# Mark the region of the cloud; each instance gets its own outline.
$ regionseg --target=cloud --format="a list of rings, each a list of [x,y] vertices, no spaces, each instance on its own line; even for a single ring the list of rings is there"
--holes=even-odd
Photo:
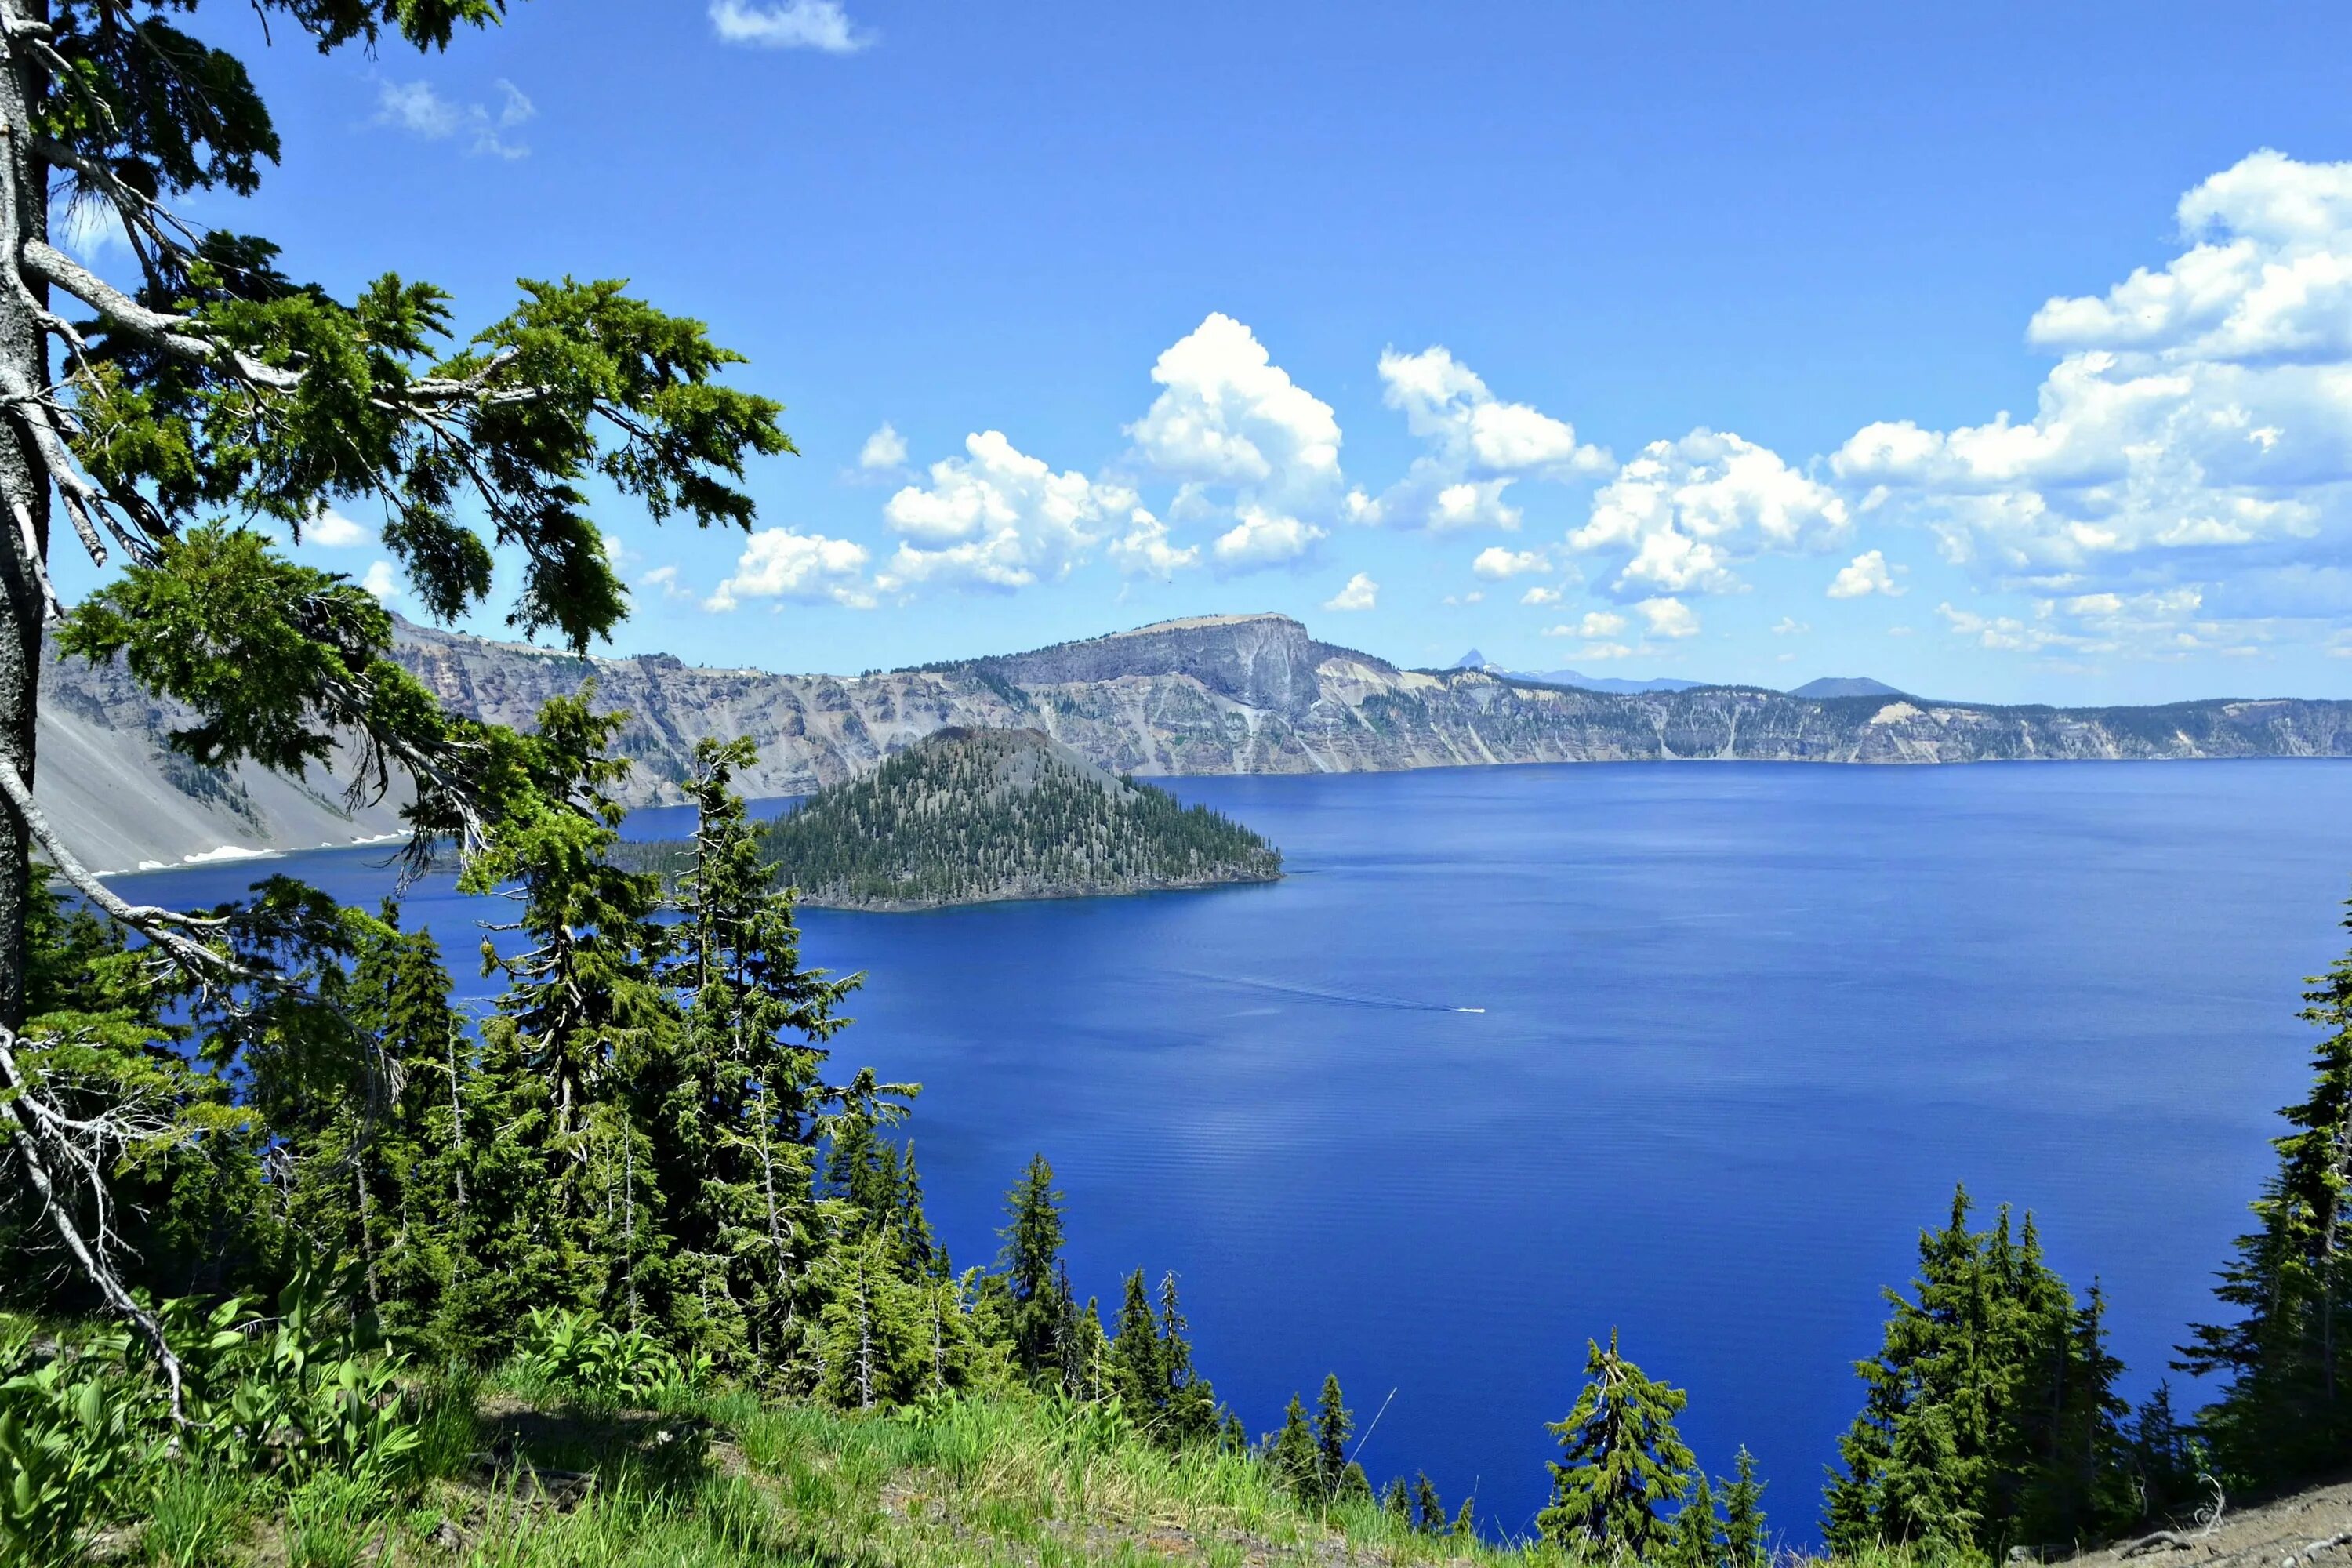
[[[1325,531],[1293,517],[1250,507],[1241,510],[1236,525],[1214,540],[1212,552],[1220,569],[1230,573],[1294,563],[1307,554],[1317,542],[1326,537]]]
[[[865,439],[858,456],[859,468],[869,471],[896,469],[905,464],[908,453],[907,443],[890,423],[887,421]]]
[[[1500,580],[1517,575],[1549,572],[1552,569],[1549,558],[1541,551],[1513,552],[1498,546],[1491,546],[1480,552],[1472,563],[1472,570],[1477,575],[1491,579]]]
[[[1129,532],[1110,542],[1105,553],[1122,573],[1133,575],[1171,576],[1175,572],[1198,565],[1202,550],[1196,545],[1177,548],[1171,544],[1168,526],[1148,510],[1138,506],[1131,513]]]
[[[1076,470],[1055,473],[1045,462],[1017,450],[1002,432],[991,430],[967,436],[965,458],[949,458],[929,465],[928,484],[909,484],[893,495],[883,510],[887,522],[909,542],[900,544],[877,583],[887,592],[932,582],[1010,590],[1066,573],[1107,531],[1109,518],[1132,512],[1137,497],[1122,486],[1097,483]]]
[[[129,240],[119,215],[110,203],[91,197],[65,195],[49,203],[49,225],[52,240],[65,249],[92,263],[101,260],[107,252],[117,247],[129,251]]]
[[[2160,267],[2138,268],[2102,294],[2050,299],[2028,324],[2028,342],[2056,355],[2030,416],[1935,431],[1904,420],[1865,426],[1832,458],[1832,472],[1863,495],[1864,508],[1929,526],[1948,560],[1970,564],[2006,586],[2060,577],[2079,587],[2124,589],[2173,582],[2210,587],[2221,575],[2341,558],[2352,543],[2352,163],[2306,163],[2263,150],[2200,183],[2178,203],[2180,249]]]
[[[1442,602],[1447,605],[1475,605],[1483,602],[1486,594],[1481,590],[1473,590],[1457,595],[1446,595]]]
[[[1339,454],[1342,436],[1331,407],[1297,384],[1244,324],[1222,313],[1211,313],[1199,327],[1160,354],[1150,375],[1163,388],[1143,417],[1125,428],[1139,458],[1156,472],[1194,486],[1232,487],[1238,494],[1236,511],[1252,504],[1283,504],[1287,510],[1335,497],[1341,480]]]
[[[1895,583],[1882,551],[1874,549],[1854,556],[1850,563],[1839,570],[1827,587],[1827,596],[1837,599],[1859,598],[1874,594],[1898,597],[1906,591]]]
[[[501,99],[495,110],[480,103],[457,103],[443,98],[429,82],[380,81],[375,125],[389,126],[426,140],[440,141],[464,136],[469,139],[469,153],[515,160],[529,155],[529,146],[508,140],[505,133],[536,117],[535,104],[511,82],[501,79],[495,83]]]
[[[1562,591],[1557,588],[1537,585],[1529,588],[1521,595],[1520,603],[1527,605],[1538,606],[1553,605],[1559,603],[1562,597]]]
[[[1847,503],[1835,491],[1788,465],[1775,452],[1733,435],[1701,428],[1678,440],[1651,442],[1595,495],[1588,521],[1567,537],[1570,547],[1581,552],[1605,552],[1623,560],[1616,585],[1622,590],[1643,584],[1672,592],[1729,592],[1740,584],[1732,568],[1762,551],[1815,549],[1843,535],[1850,522]]]
[[[665,600],[690,600],[696,595],[678,581],[678,568],[674,564],[666,564],[646,572],[639,580],[640,585],[658,590]]]
[[[1322,606],[1326,611],[1349,612],[1371,610],[1376,606],[1379,584],[1365,573],[1353,574],[1336,595],[1323,603]]]
[[[1664,596],[1644,599],[1633,606],[1647,624],[1648,635],[1677,639],[1696,636],[1700,629],[1698,616],[1676,597]]]
[[[362,580],[361,586],[383,604],[404,596],[404,591],[396,579],[394,568],[389,561],[378,560],[369,565]]]
[[[330,509],[323,509],[303,531],[304,542],[330,548],[351,548],[373,543],[375,536],[373,530]]]
[[[782,5],[758,5],[740,0],[713,0],[708,11],[715,32],[722,42],[740,46],[775,48],[806,48],[832,54],[851,54],[876,43],[878,35],[854,25],[839,0],[785,0]]]
[[[873,603],[858,578],[870,555],[866,549],[855,542],[778,528],[757,530],[747,539],[734,572],[703,604],[713,612],[732,611],[746,598],[775,599],[803,603],[831,602],[861,608]],[[670,568],[659,568],[646,579],[650,582]]]
[[[1367,522],[1398,522],[1445,531],[1482,526],[1516,530],[1523,514],[1505,498],[1511,484],[1525,478],[1565,479],[1607,468],[1607,454],[1578,441],[1572,426],[1526,404],[1496,399],[1481,378],[1440,345],[1412,354],[1384,350],[1378,363],[1386,405],[1405,414],[1408,430],[1429,447],[1401,482],[1377,499],[1351,496],[1352,520]]]
[[[1809,633],[1811,628],[1809,624],[1800,622],[1791,617],[1785,616],[1770,628],[1772,635],[1782,637],[1801,636]]]
[[[1609,612],[1590,612],[1582,617],[1574,635],[1591,639],[1604,639],[1618,637],[1626,629],[1627,622],[1623,616]]]

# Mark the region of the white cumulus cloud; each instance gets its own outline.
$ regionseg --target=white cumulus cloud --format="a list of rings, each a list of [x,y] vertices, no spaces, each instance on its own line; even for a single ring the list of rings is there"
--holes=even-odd
[[[1201,549],[1198,545],[1173,546],[1167,525],[1148,510],[1139,507],[1132,510],[1127,533],[1109,542],[1105,553],[1121,572],[1133,575],[1170,576],[1178,571],[1191,568],[1200,563]]]
[[[1678,440],[1651,442],[1596,493],[1587,522],[1569,534],[1570,547],[1583,552],[1605,552],[1622,561],[1617,584],[1622,588],[1647,585],[1672,593],[1731,591],[1739,584],[1733,568],[1761,551],[1814,549],[1843,535],[1850,521],[1847,503],[1837,492],[1787,464],[1776,452],[1738,437],[1701,428]]]
[[[1472,571],[1479,576],[1498,580],[1518,575],[1549,572],[1552,568],[1549,559],[1542,551],[1510,551],[1499,546],[1490,546],[1478,553],[1472,563]]]
[[[1906,591],[1895,581],[1890,568],[1882,551],[1874,549],[1857,555],[1836,573],[1826,590],[1828,597],[1841,599],[1859,598],[1874,594],[1898,597]]]
[[[1322,607],[1328,611],[1348,612],[1371,610],[1376,606],[1379,584],[1366,574],[1360,572],[1353,574],[1333,597],[1324,602]]]
[[[1697,635],[1700,629],[1699,618],[1685,604],[1671,595],[1644,599],[1633,606],[1645,621],[1649,635],[1669,638],[1684,638]]]
[[[396,578],[393,565],[388,561],[379,560],[369,564],[362,580],[362,588],[381,602],[387,603],[403,596],[404,592]]]
[[[1408,429],[1429,448],[1413,462],[1404,479],[1376,500],[1357,495],[1350,509],[1356,521],[1404,523],[1445,531],[1483,526],[1507,530],[1517,529],[1523,514],[1506,496],[1513,483],[1527,478],[1562,479],[1607,468],[1606,453],[1578,441],[1572,426],[1528,405],[1496,399],[1482,379],[1440,345],[1413,354],[1384,350],[1378,365],[1386,404],[1404,414]]]
[[[1218,311],[1160,355],[1150,374],[1162,389],[1142,417],[1126,428],[1139,458],[1158,473],[1199,486],[1231,486],[1242,496],[1237,510],[1257,501],[1296,507],[1335,496],[1341,479],[1339,454],[1342,437],[1332,408],[1292,381],[1246,325]]]
[[[858,455],[858,465],[861,469],[871,471],[894,469],[905,465],[908,454],[907,442],[890,423],[887,421],[865,439]]]
[[[1213,553],[1221,571],[1234,572],[1287,563],[1304,557],[1318,541],[1325,537],[1325,531],[1291,516],[1251,507],[1243,509],[1234,526],[1213,542]]]
[[[1921,521],[1937,533],[1944,554],[2011,584],[2059,580],[2098,588],[2178,583],[2229,589],[2242,603],[2303,595],[2291,569],[2339,560],[2352,544],[2352,163],[2311,163],[2263,150],[2200,183],[2178,203],[2180,249],[2161,266],[2141,268],[2101,294],[2050,299],[2031,320],[2028,342],[2058,356],[2029,416],[1937,431],[1898,419],[1862,428],[1832,458],[1832,471],[1864,495],[1864,508]],[[1970,634],[2033,642],[1992,622]]]
[[[904,486],[884,506],[885,521],[905,538],[877,581],[887,592],[931,582],[1010,590],[1066,573],[1107,532],[1110,519],[1129,514],[1136,505],[1134,492],[1121,486],[1099,483],[1075,470],[1055,473],[1045,461],[1020,451],[1000,431],[989,430],[967,437],[965,456],[931,463],[927,483]]]
[[[839,0],[784,0],[784,4],[761,5],[740,0],[712,0],[709,12],[715,34],[724,42],[741,46],[775,48],[803,48],[835,54],[851,54],[871,46],[877,35],[854,24]]]
[[[1522,595],[1520,603],[1527,605],[1540,606],[1558,604],[1563,596],[1562,591],[1558,588],[1537,585],[1529,588]]]
[[[855,542],[778,528],[758,530],[748,538],[733,574],[723,581],[705,603],[706,608],[718,612],[732,611],[744,600],[757,598],[811,603],[831,602],[860,607],[872,601],[858,579],[870,556],[866,549]]]
[[[372,543],[375,536],[372,529],[329,508],[323,509],[302,531],[305,542],[331,548],[352,548]]]

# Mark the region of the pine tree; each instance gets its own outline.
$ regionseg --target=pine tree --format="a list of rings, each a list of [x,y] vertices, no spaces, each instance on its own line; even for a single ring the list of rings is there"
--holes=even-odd
[[[2220,1399],[2199,1418],[2228,1481],[2238,1487],[2278,1488],[2331,1470],[2352,1444],[2352,1391],[2345,1388],[2345,1339],[2352,1325],[2352,1267],[2347,1260],[2347,1185],[2352,1182],[2352,953],[2308,982],[2303,1019],[2326,1033],[2313,1049],[2313,1087],[2306,1099],[2282,1110],[2291,1131],[2273,1140],[2279,1165],[2252,1205],[2257,1228],[2242,1237],[2214,1293],[2236,1315],[2231,1321],[2197,1326],[2176,1365],[2199,1374],[2226,1377]]]
[[[1413,1489],[1414,1528],[1423,1533],[1433,1535],[1445,1534],[1448,1520],[1439,1492],[1424,1470],[1417,1474]]]
[[[1466,1542],[1475,1541],[1476,1530],[1475,1512],[1475,1493],[1465,1497],[1453,1521],[1450,1533],[1455,1539]]]
[[[1412,1509],[1410,1487],[1402,1476],[1398,1476],[1391,1479],[1382,1492],[1381,1500],[1382,1510],[1400,1525],[1411,1529],[1412,1522]]]
[[[1684,1495],[1696,1462],[1673,1424],[1688,1401],[1685,1392],[1651,1379],[1622,1354],[1614,1328],[1607,1351],[1589,1341],[1586,1386],[1567,1417],[1548,1426],[1559,1439],[1564,1459],[1550,1465],[1554,1483],[1551,1502],[1538,1518],[1542,1538],[1566,1550],[1641,1556],[1662,1542],[1658,1507]]]
[[[1337,1374],[1327,1374],[1319,1394],[1315,1423],[1318,1472],[1325,1496],[1331,1500],[1339,1497],[1349,1464],[1347,1444],[1355,1428],[1352,1412],[1347,1408]]]
[[[823,1114],[841,1095],[820,1080],[828,1043],[846,1023],[837,1010],[858,979],[835,980],[802,965],[791,894],[774,888],[733,776],[757,758],[749,742],[698,742],[686,790],[698,819],[674,892],[682,918],[660,977],[684,1005],[684,1029],[658,1084],[648,1085],[657,1181],[675,1199],[675,1246],[723,1286],[715,1302],[700,1292],[688,1336],[725,1367],[782,1369],[800,1359],[798,1332],[814,1300],[806,1276],[822,1233],[814,1179]],[[929,1247],[917,1190],[900,1194],[908,1247]]]
[[[2198,1480],[2205,1464],[2193,1428],[2180,1421],[2175,1412],[2168,1383],[2160,1382],[2134,1415],[2128,1440],[2128,1460],[2136,1517],[2141,1520],[2167,1521],[2198,1500]]]
[[[1724,1556],[1719,1536],[1721,1528],[1712,1490],[1703,1471],[1694,1473],[1689,1490],[1672,1521],[1664,1558],[1676,1568],[1720,1568]]]
[[[1220,1422],[1213,1385],[1195,1373],[1188,1335],[1189,1325],[1181,1309],[1175,1273],[1166,1272],[1160,1285],[1158,1326],[1160,1363],[1164,1382],[1163,1421],[1171,1446],[1181,1447],[1210,1441],[1216,1436]]]
[[[1765,1568],[1771,1557],[1761,1501],[1766,1484],[1758,1479],[1758,1465],[1754,1456],[1743,1446],[1737,1454],[1734,1479],[1724,1488],[1723,1514],[1724,1560],[1728,1568]]]
[[[1319,1447],[1299,1396],[1295,1392],[1286,1408],[1282,1427],[1265,1443],[1265,1460],[1278,1482],[1303,1503],[1318,1507],[1328,1497]]]
[[[1825,1497],[1823,1528],[1834,1551],[1852,1555],[1879,1542],[1997,1553],[2011,1544],[2067,1542],[2110,1527],[2127,1512],[2115,1383],[2121,1368],[2105,1350],[2104,1300],[2079,1309],[2062,1279],[2048,1266],[2032,1217],[2013,1237],[2006,1208],[1981,1232],[1969,1227],[1970,1200],[1960,1188],[1945,1228],[1922,1235],[1913,1299],[1888,1290],[1892,1312],[1879,1356],[1856,1364],[1866,1389],[1864,1407],[1841,1442],[1843,1473],[1834,1473]]]
[[[1061,1270],[1063,1194],[1053,1187],[1053,1170],[1042,1153],[1034,1155],[1018,1184],[1007,1194],[1008,1225],[999,1232],[1004,1245],[999,1260],[1009,1283],[1013,1310],[1013,1342],[1016,1364],[1033,1380],[1047,1373],[1062,1376],[1057,1340],[1073,1307]]]
[[[1141,1271],[1139,1268],[1126,1279],[1112,1352],[1111,1384],[1129,1419],[1149,1435],[1164,1438],[1170,1383],[1169,1369],[1165,1363],[1166,1350]]]

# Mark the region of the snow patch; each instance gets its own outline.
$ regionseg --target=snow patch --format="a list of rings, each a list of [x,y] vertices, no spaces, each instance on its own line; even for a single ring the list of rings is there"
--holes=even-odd
[[[184,858],[184,863],[199,864],[271,857],[273,851],[234,845],[224,845],[211,850],[189,854]]]

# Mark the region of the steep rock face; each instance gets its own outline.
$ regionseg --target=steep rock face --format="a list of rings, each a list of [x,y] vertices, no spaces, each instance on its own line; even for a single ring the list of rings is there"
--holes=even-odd
[[[1103,769],[1142,775],[1369,771],[1531,762],[1732,760],[1867,763],[2352,755],[2352,703],[2295,700],[2200,701],[2150,708],[2000,707],[1871,695],[1810,700],[1741,687],[1614,694],[1544,684],[1481,669],[1412,670],[1313,638],[1296,620],[1261,615],[1194,618],[1028,652],[855,678],[690,667],[673,658],[583,658],[410,626],[402,627],[397,656],[453,708],[489,720],[526,727],[546,698],[573,693],[593,675],[600,703],[631,713],[618,743],[638,763],[625,793],[631,805],[675,802],[697,739],[751,736],[760,758],[740,782],[750,795],[797,795],[865,773],[917,739],[948,727],[1040,730]],[[163,756],[161,742],[173,717],[113,671],[61,662],[47,671],[40,794],[96,864],[119,868],[238,846],[283,848],[369,837],[394,826],[388,805],[346,812],[331,779],[297,787],[247,769],[225,778]]]

